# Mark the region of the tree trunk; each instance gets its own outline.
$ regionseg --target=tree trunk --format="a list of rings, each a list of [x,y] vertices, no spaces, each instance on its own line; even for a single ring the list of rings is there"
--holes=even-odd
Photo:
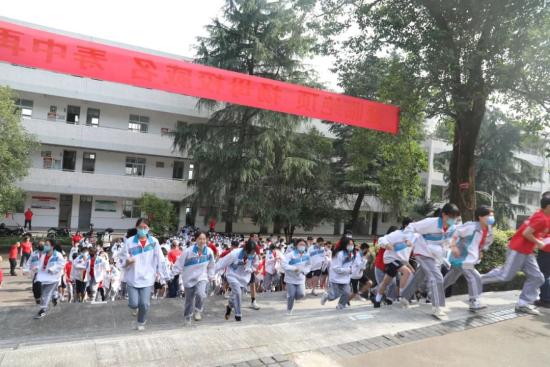
[[[233,194],[232,193],[228,200],[226,209],[225,226],[225,233],[233,233],[233,221],[234,223],[236,205],[235,198]]]
[[[273,234],[278,235],[281,233],[282,225],[282,223],[276,217],[273,222]]]
[[[475,148],[480,128],[485,111],[485,104],[486,100],[483,96],[474,100],[472,109],[458,114],[455,125],[455,130],[452,155],[449,169],[450,175],[449,194],[450,202],[456,204],[460,209],[463,222],[472,220],[476,206],[475,189]]]
[[[358,219],[362,203],[364,199],[365,195],[365,189],[361,189],[358,193],[353,209],[351,214],[350,227],[353,233],[356,234],[359,232],[358,223]]]

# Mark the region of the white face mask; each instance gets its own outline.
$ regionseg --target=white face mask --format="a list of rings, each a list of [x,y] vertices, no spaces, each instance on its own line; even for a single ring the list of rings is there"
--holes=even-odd
[[[349,252],[353,251],[354,247],[353,245],[348,245],[346,248],[348,252]]]
[[[301,245],[302,246],[298,246],[297,248],[299,252],[304,252],[305,250],[305,246]]]

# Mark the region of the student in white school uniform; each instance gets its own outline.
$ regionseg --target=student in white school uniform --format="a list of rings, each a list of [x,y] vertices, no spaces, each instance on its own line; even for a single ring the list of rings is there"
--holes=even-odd
[[[305,295],[305,288],[306,274],[308,274],[311,268],[311,262],[309,254],[306,251],[306,242],[299,238],[296,242],[295,250],[285,254],[282,264],[286,274],[285,278],[287,291],[287,315],[291,316],[292,314],[295,300],[302,299]]]
[[[443,309],[445,306],[445,297],[443,285],[443,276],[441,272],[441,266],[446,263],[446,256],[450,240],[454,234],[456,221],[459,216],[460,212],[457,206],[451,203],[447,203],[442,208],[439,216],[425,219],[420,221],[411,223],[404,229],[404,233],[409,234],[408,241],[415,244],[414,251],[416,262],[420,265],[412,280],[401,293],[400,298],[402,305],[407,306],[409,302],[408,301],[422,282],[427,278],[429,288],[431,291],[432,312],[435,317],[441,319],[447,315]]]
[[[482,287],[481,276],[475,267],[481,260],[481,253],[489,248],[493,241],[492,227],[495,222],[494,214],[492,209],[486,205],[482,205],[475,210],[474,217],[475,220],[467,222],[456,227],[455,233],[451,241],[451,255],[449,259],[451,266],[451,270],[444,276],[444,287],[445,289],[455,283],[462,274],[465,277],[468,285],[469,297],[469,309],[474,312],[487,307],[481,304],[479,299],[482,292]]]
[[[164,280],[170,279],[170,275],[165,273],[165,268],[162,263],[163,255],[158,240],[149,234],[149,220],[145,218],[139,218],[136,223],[136,235],[129,237],[120,253],[119,260],[124,269],[124,279],[127,285],[128,301],[129,307],[134,310],[133,314],[137,316],[136,330],[140,331],[144,331],[150,304],[151,294],[157,273]]]
[[[275,243],[271,243],[268,249],[265,254],[265,268],[264,287],[267,292],[271,292],[273,288],[273,282],[277,279],[281,266],[281,261],[283,256],[281,252],[277,248]]]
[[[343,237],[339,242],[338,246],[333,252],[329,270],[329,291],[321,296],[321,304],[324,305],[327,301],[331,301],[340,298],[336,309],[344,309],[348,303],[351,292],[350,284],[352,271],[354,267],[361,266],[361,259],[356,250],[352,239],[348,237]]]
[[[403,229],[407,227],[413,220],[409,218],[405,218],[402,222],[402,230],[396,230],[380,238],[378,242],[379,246],[385,250],[383,255],[384,269],[384,278],[379,286],[373,303],[375,308],[380,308],[382,299],[386,292],[388,286],[399,273],[400,275],[399,284],[400,292],[402,292],[406,286],[412,273],[411,267],[409,263],[409,259],[413,248],[413,244],[409,239],[409,234],[404,233]]]
[[[235,314],[235,320],[239,322],[242,320],[241,306],[242,304],[242,295],[249,283],[251,278],[251,274],[256,270],[259,264],[259,259],[256,253],[256,243],[253,239],[249,239],[243,247],[234,250],[218,261],[215,268],[216,273],[226,271],[226,278],[228,283],[231,288],[231,294],[226,307],[225,319],[228,320],[234,308]]]
[[[46,314],[50,301],[55,305],[57,305],[57,299],[54,299],[54,295],[63,274],[65,265],[65,261],[61,252],[55,250],[53,244],[53,240],[47,240],[44,245],[44,248],[37,259],[33,259],[30,265],[29,271],[33,273],[36,272],[36,281],[41,283],[41,292],[40,309],[38,313],[34,318],[37,319],[43,318]]]
[[[316,288],[319,284],[320,279],[322,272],[322,266],[326,259],[326,252],[324,246],[323,247],[324,239],[320,236],[315,243],[312,237],[308,237],[308,249],[307,249],[311,262],[311,268],[310,272],[306,276],[308,284],[311,289],[311,294],[315,296],[317,295]],[[311,238],[311,245],[309,243]]]
[[[200,232],[197,236],[197,243],[185,249],[172,268],[172,277],[181,273],[181,278],[184,285],[185,296],[184,319],[186,325],[190,325],[192,316],[194,316],[194,320],[198,321],[202,320],[202,314],[204,307],[204,302],[207,296],[207,290],[208,282],[215,278],[215,257],[213,252],[207,245],[207,238],[205,232]]]

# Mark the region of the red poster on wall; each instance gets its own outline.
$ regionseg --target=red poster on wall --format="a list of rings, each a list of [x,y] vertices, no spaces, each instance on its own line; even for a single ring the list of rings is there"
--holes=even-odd
[[[340,123],[397,134],[399,119],[399,107],[293,84],[257,77],[193,63],[107,45],[36,29],[0,20],[0,61],[58,72],[192,96],[216,100]]]

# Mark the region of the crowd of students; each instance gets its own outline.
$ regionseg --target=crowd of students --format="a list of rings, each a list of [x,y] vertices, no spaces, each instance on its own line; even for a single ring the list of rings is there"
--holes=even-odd
[[[474,312],[486,307],[480,300],[484,284],[511,280],[519,270],[527,276],[516,307],[517,312],[539,314],[534,303],[547,307],[548,300],[537,300],[540,286],[546,281],[533,253],[536,247],[544,254],[550,253],[550,192],[541,198],[541,209],[522,225],[510,241],[505,264],[482,276],[475,268],[493,241],[494,212],[492,208],[483,205],[476,209],[473,221],[461,223],[458,207],[450,203],[443,206],[436,216],[413,222],[409,217],[403,220],[401,229],[393,227],[377,241],[379,248],[374,259],[367,243],[356,244],[350,231],[334,244],[321,238],[294,239],[287,244],[283,238],[272,237],[264,239],[253,233],[248,237],[203,232],[187,227],[176,237],[159,242],[150,232],[148,219],[141,218],[125,237],[112,242],[105,248],[75,234],[71,250],[67,253],[53,240],[40,241],[23,263],[24,273],[32,276],[34,296],[40,309],[34,318],[43,318],[51,305],[56,306],[60,302],[104,302],[128,298],[128,304],[136,318],[136,330],[144,330],[151,298],[184,297],[184,320],[186,324],[200,321],[210,294],[224,295],[228,300],[224,316],[227,321],[233,314],[235,321],[242,321],[243,293],[250,292],[251,308],[260,310],[256,300],[257,292],[287,291],[287,314],[292,315],[296,301],[306,296],[307,288],[312,296],[320,295],[321,304],[338,299],[336,309],[346,309],[354,298],[369,298],[375,308],[398,302],[405,308],[422,295],[432,304],[434,317],[445,319],[445,290],[463,276],[467,280],[469,295],[469,309]],[[29,248],[30,238],[25,238],[22,244],[13,246]],[[369,264],[374,266],[374,279],[370,279]]]

